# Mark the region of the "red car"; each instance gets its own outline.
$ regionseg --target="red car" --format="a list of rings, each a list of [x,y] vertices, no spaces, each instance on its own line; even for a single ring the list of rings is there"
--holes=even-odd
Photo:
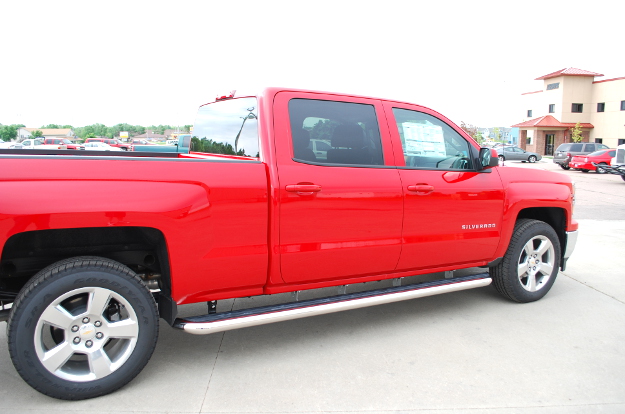
[[[580,170],[585,173],[592,171],[596,171],[596,167],[592,163],[600,164],[611,165],[611,159],[616,156],[616,149],[604,149],[585,155],[580,155],[574,156],[571,160],[569,164],[572,169],[576,170]],[[602,170],[598,170],[597,173],[606,173]]]

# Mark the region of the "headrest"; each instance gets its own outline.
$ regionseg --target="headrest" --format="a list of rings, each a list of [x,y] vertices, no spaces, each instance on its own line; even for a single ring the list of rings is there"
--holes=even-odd
[[[364,145],[364,131],[358,124],[342,124],[335,127],[331,142],[333,148],[362,148]]]

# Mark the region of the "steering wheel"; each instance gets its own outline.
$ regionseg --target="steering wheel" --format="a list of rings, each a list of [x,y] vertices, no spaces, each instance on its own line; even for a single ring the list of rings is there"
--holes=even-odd
[[[451,168],[454,169],[468,169],[469,165],[469,159],[466,157],[462,157],[457,159],[452,163]]]

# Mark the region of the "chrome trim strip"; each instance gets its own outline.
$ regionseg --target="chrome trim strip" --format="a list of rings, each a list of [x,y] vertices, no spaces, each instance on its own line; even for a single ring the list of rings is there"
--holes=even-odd
[[[486,286],[492,281],[489,277],[480,279],[460,282],[454,282],[443,285],[400,292],[380,295],[358,299],[346,300],[314,306],[305,307],[259,315],[253,315],[232,319],[200,323],[189,322],[185,323],[183,329],[189,333],[199,335],[208,334],[246,327],[319,315],[341,311],[395,302],[434,295]]]
[[[564,259],[568,259],[572,254],[575,248],[578,236],[578,230],[570,232],[566,232],[567,241],[566,242],[566,247],[564,255]]]

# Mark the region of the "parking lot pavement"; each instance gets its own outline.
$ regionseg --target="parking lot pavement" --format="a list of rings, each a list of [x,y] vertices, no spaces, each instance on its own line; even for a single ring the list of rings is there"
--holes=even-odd
[[[203,413],[416,413],[420,414],[533,413],[557,414],[572,413],[625,413],[625,286],[622,253],[625,249],[625,220],[618,219],[625,208],[625,183],[619,178],[565,171],[545,161],[520,167],[551,169],[576,176],[579,199],[575,210],[581,226],[577,249],[549,294],[540,301],[521,305],[502,299],[491,286],[432,297],[203,336],[188,335],[161,323],[161,333],[153,359],[137,378],[116,393],[91,400],[74,402],[58,401],[39,394],[23,382],[11,364],[6,343],[5,323],[0,323],[0,413]],[[219,302],[219,310],[262,303],[266,297]],[[182,306],[183,315],[204,313],[205,305]]]

